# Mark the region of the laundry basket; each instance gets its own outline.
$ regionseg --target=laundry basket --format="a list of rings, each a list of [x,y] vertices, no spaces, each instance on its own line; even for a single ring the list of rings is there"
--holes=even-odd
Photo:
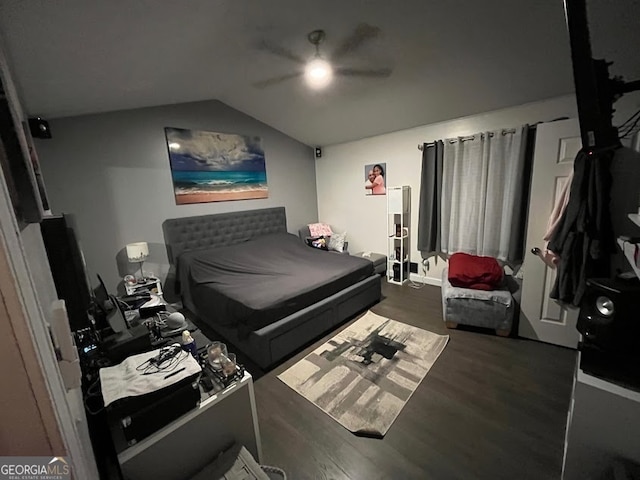
[[[248,450],[242,445],[235,444],[230,448],[225,451],[212,462],[195,475],[189,480],[243,480],[248,478],[259,480],[286,480],[287,476],[283,470],[276,467],[265,465],[259,465]]]
[[[281,469],[276,467],[264,465],[260,465],[261,469],[266,473],[270,480],[286,480],[287,478],[286,473]]]

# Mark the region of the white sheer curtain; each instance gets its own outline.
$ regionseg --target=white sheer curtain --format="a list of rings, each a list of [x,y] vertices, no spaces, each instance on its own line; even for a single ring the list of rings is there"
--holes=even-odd
[[[441,248],[444,253],[464,252],[507,260],[513,244],[514,226],[519,220],[525,162],[527,126],[515,129],[491,132],[445,140],[443,163],[441,230]]]

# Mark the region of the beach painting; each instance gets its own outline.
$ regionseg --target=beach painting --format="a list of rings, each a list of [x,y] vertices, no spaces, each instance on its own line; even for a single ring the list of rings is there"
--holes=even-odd
[[[265,157],[260,137],[173,128],[164,128],[167,141],[176,205],[224,201],[268,198]]]

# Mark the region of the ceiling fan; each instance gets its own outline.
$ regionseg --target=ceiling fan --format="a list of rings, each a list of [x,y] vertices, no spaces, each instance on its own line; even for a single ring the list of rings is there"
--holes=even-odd
[[[329,58],[325,58],[320,52],[320,46],[324,41],[326,37],[324,30],[314,30],[307,35],[307,39],[315,48],[315,54],[310,60],[306,60],[288,49],[263,40],[257,47],[270,53],[290,60],[298,64],[300,68],[293,72],[253,83],[256,88],[265,88],[304,75],[309,85],[314,88],[323,88],[331,82],[333,75],[352,77],[385,78],[391,75],[392,68],[367,68],[363,69],[331,65],[346,55],[355,51],[363,44],[370,40],[377,38],[382,31],[377,27],[362,23],[356,27],[353,33],[342,42],[331,54]]]

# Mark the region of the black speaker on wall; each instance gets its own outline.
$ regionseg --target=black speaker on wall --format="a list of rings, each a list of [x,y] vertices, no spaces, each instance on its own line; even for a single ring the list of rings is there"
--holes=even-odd
[[[616,279],[588,279],[587,288],[582,300],[578,319],[577,328],[583,336],[583,345],[617,356],[640,352],[640,283],[636,281],[627,281]]]
[[[37,138],[44,139],[48,139],[52,138],[51,131],[48,122],[40,117],[34,117],[28,119],[29,128],[31,133],[32,137]]]

